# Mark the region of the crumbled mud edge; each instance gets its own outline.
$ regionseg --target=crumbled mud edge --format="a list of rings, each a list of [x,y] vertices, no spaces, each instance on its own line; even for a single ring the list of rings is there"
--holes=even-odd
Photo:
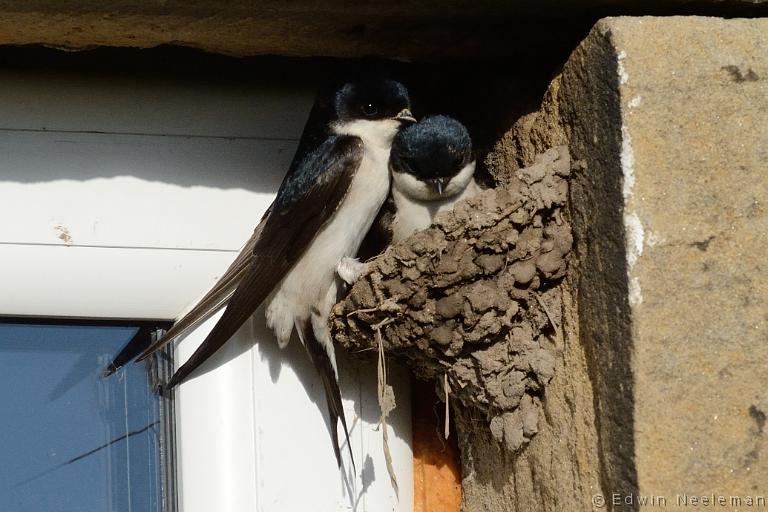
[[[433,226],[393,246],[371,262],[370,270],[354,285],[345,299],[334,307],[331,324],[335,340],[353,353],[363,351],[375,354],[378,330],[386,353],[406,363],[418,378],[434,381],[441,397],[444,393],[444,381],[447,377],[450,398],[485,419],[495,439],[515,452],[536,434],[544,389],[554,374],[555,359],[548,335],[559,327],[561,311],[561,284],[573,242],[570,226],[562,214],[566,205],[571,164],[566,146],[551,149],[537,157],[533,166],[518,170],[505,187],[490,189],[457,204],[454,210],[438,216]]]

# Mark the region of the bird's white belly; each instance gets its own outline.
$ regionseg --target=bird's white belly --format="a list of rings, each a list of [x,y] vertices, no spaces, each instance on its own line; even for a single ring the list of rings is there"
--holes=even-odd
[[[395,218],[392,226],[393,236],[392,243],[396,243],[406,238],[415,232],[426,228],[431,225],[433,216],[437,213],[437,205],[427,205],[427,203],[411,201],[393,192],[396,210]],[[398,201],[398,196],[402,199]]]
[[[387,163],[389,155],[389,150],[366,148],[364,156],[348,191],[339,208],[318,233],[303,254],[276,288],[267,301],[267,323],[274,331],[282,347],[288,342],[295,322],[307,322],[314,308],[319,316],[326,319],[336,300],[337,279],[335,272],[337,263],[345,256],[354,257],[388,193],[390,181]],[[319,340],[326,343],[330,340]]]

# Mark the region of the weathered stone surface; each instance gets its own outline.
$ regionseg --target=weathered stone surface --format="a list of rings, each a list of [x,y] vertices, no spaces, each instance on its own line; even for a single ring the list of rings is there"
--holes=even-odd
[[[240,0],[220,2],[210,0],[186,1],[107,0],[23,1],[0,1],[0,44],[43,44],[62,48],[81,49],[95,46],[152,47],[164,44],[182,45],[235,56],[267,55],[361,57],[372,56],[405,59],[510,54],[516,48],[526,48],[516,43],[531,36],[531,31],[522,24],[519,30],[509,30],[509,23],[533,11],[536,3],[531,0],[508,2],[485,0],[471,2],[459,0],[440,1],[360,2],[352,4],[339,1],[314,2],[310,1],[284,2],[273,0],[258,2]],[[577,36],[578,30],[571,29],[571,39]],[[568,25],[561,21],[564,32]]]
[[[526,165],[537,151],[555,144],[568,143],[573,157],[585,164],[572,181],[572,218],[577,255],[571,280],[578,308],[575,330],[565,329],[566,346],[575,344],[577,331],[585,352],[594,397],[598,468],[592,466],[577,449],[570,467],[579,486],[562,487],[562,470],[545,479],[538,470],[542,461],[532,451],[543,439],[542,431],[516,461],[516,479],[491,487],[464,474],[465,510],[591,510],[587,476],[598,469],[599,486],[593,487],[611,501],[612,495],[661,496],[674,508],[680,495],[766,496],[765,418],[768,400],[764,377],[768,362],[768,278],[763,257],[768,248],[768,19],[736,20],[693,18],[617,18],[602,20],[575,52],[546,95],[541,111],[523,117],[487,158],[490,169],[501,182],[512,174],[504,164]],[[554,507],[547,493],[557,489],[571,497],[567,507]],[[560,376],[579,365],[558,372],[547,390],[547,410]],[[573,447],[590,448],[587,434]],[[633,504],[614,509],[638,510],[637,499]]]
[[[768,494],[768,461],[763,426],[768,397],[764,376],[768,365],[768,274],[765,259],[768,247],[768,20],[660,19],[618,20],[608,21],[600,28],[611,31],[618,58],[623,131],[621,160],[626,260],[628,269],[635,412],[635,457],[640,492],[672,496],[676,493]],[[650,38],[669,56],[661,60],[647,45]]]
[[[291,1],[268,1],[158,0],[0,0],[0,44],[42,44],[60,48],[81,49],[97,46],[112,46],[146,48],[166,44],[186,46],[237,56],[273,54],[277,55],[358,57],[373,56],[402,59],[437,59],[455,57],[484,57],[537,54],[566,55],[596,19],[598,8],[603,14],[642,13],[691,13],[698,9],[733,16],[766,13],[768,4],[765,0],[702,1],[694,5],[684,0],[607,0],[549,1],[544,9],[538,0],[499,1],[495,0],[404,0],[393,2]]]

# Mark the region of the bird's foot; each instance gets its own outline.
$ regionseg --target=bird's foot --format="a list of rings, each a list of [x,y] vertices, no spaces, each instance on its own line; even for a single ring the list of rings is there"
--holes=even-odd
[[[360,262],[358,258],[344,257],[337,263],[336,270],[338,276],[349,285],[353,285],[360,277],[368,271],[369,265],[365,262]]]

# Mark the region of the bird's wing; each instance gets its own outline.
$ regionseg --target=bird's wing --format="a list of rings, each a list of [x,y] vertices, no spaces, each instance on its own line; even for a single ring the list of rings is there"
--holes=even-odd
[[[272,210],[273,204],[267,211],[251,237],[232,264],[209,292],[195,304],[193,308],[183,314],[163,336],[148,347],[126,346],[104,370],[103,375],[108,376],[139,354],[138,361],[143,360],[174,339],[180,337],[199,325],[222,307],[229,301],[253,258],[253,250],[259,237],[263,223]],[[285,181],[303,167],[308,155],[321,145],[327,134],[328,106],[322,100],[324,96],[320,95],[316,100],[303,131],[295,154],[284,179]]]
[[[281,186],[271,212],[262,224],[262,230],[254,246],[252,258],[228,304],[222,316],[212,330],[186,363],[179,368],[167,385],[171,387],[180,382],[221,347],[235,333],[272,291],[302,254],[320,229],[334,214],[347,192],[363,156],[363,144],[360,138],[349,136],[331,136],[304,159],[297,170],[286,177]]]
[[[189,311],[182,315],[164,335],[148,347],[136,359],[140,361],[145,359],[169,342],[185,334],[199,325],[226,304],[231,297],[249,267],[254,255],[254,249],[263,229],[265,223],[274,205],[271,205],[237,257],[213,287]],[[122,365],[133,357],[126,359],[122,357]],[[119,359],[122,352],[115,360]]]

